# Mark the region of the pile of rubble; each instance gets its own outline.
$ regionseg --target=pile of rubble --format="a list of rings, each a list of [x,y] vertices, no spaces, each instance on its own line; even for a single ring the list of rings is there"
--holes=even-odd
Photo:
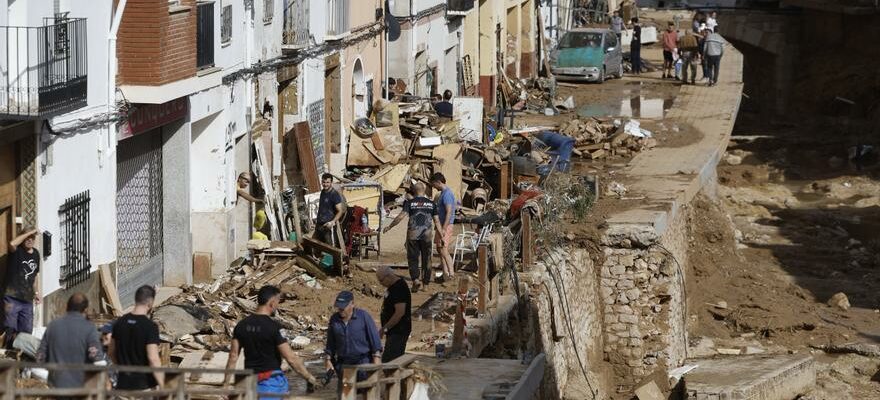
[[[656,139],[651,138],[652,133],[641,128],[637,120],[630,120],[625,124],[621,124],[619,120],[610,121],[593,117],[584,119],[577,118],[565,123],[560,127],[559,132],[576,140],[575,151],[587,159],[601,159],[616,156],[629,156],[635,153],[655,147],[657,143]]]
[[[267,248],[254,252],[288,250],[289,257],[274,257],[278,261],[258,262],[258,256],[251,265],[243,264],[230,267],[226,273],[211,284],[197,284],[182,287],[183,292],[171,298],[154,311],[154,320],[159,324],[162,340],[171,344],[171,355],[184,358],[187,354],[198,351],[221,352],[228,351],[234,327],[242,319],[254,311],[257,306],[256,295],[259,288],[265,285],[276,285],[282,290],[283,301],[275,319],[283,325],[283,333],[294,348],[302,349],[314,340],[323,340],[324,319],[328,316],[302,315],[296,307],[296,293],[304,287],[320,289],[322,280],[326,279],[326,273],[308,257],[291,250],[294,244],[288,241],[292,246]]]

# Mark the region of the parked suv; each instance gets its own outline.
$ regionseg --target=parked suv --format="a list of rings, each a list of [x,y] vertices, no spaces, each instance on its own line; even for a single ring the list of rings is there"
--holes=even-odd
[[[621,78],[623,74],[623,63],[621,47],[616,35],[610,29],[590,28],[579,28],[567,32],[562,37],[557,48],[552,51],[550,57],[552,73],[560,80],[576,80],[596,82],[600,83],[610,76]]]

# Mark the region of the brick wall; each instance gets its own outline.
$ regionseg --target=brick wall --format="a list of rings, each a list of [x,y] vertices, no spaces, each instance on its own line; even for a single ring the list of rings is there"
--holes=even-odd
[[[118,73],[117,78],[118,84],[141,85],[161,85],[194,76],[196,72],[196,0],[180,0],[180,6],[170,11],[167,0],[128,0],[119,30],[117,43]],[[216,8],[214,13],[220,13]]]

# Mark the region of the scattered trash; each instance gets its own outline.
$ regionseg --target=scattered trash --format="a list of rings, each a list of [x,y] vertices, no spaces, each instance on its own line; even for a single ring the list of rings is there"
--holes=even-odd
[[[847,296],[842,292],[838,292],[829,299],[827,304],[832,307],[836,307],[846,312],[851,306]]]
[[[617,195],[618,197],[622,197],[627,193],[627,188],[622,184],[613,180],[609,185],[607,190],[607,194],[612,195]]]
[[[630,119],[624,126],[624,132],[630,135],[637,137],[647,138],[652,136],[652,133],[650,131],[640,128],[640,122],[634,119]]]

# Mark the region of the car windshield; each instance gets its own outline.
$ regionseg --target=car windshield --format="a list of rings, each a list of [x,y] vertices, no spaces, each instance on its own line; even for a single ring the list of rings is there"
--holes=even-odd
[[[559,48],[571,48],[590,47],[597,48],[601,46],[602,40],[602,34],[594,32],[570,32],[564,35],[560,43]]]

